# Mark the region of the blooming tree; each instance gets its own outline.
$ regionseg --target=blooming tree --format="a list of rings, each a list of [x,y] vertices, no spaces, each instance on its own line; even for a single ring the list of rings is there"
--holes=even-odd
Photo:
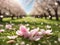
[[[60,20],[58,18],[58,13],[59,9],[58,11],[60,5],[60,1],[58,0],[35,0],[34,8],[33,8],[31,13],[33,16],[33,14],[37,15],[41,15],[41,12],[44,17],[45,15],[45,19],[48,15],[51,20],[54,15],[56,18],[56,20]]]
[[[14,15],[15,16],[19,16],[23,15],[24,16],[26,14],[22,7],[21,8],[20,4],[18,0],[0,0],[0,17],[1,15],[4,16],[11,16],[13,20]]]

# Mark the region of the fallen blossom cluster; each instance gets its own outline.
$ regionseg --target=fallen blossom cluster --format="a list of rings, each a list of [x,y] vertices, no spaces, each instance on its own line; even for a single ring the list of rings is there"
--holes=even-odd
[[[25,27],[27,26],[21,25],[19,29],[19,30],[16,31],[16,34],[19,36],[23,36],[21,37],[28,38],[30,40],[34,41],[38,41],[43,37],[46,35],[51,35],[52,34],[52,30],[46,30],[37,28],[35,29],[29,30],[29,28]]]
[[[10,24],[6,24],[5,27],[7,29],[12,29],[12,25]]]
[[[4,29],[0,29],[0,33],[5,31],[4,30]]]
[[[13,29],[12,26],[12,24],[6,24],[5,27],[5,29],[0,29],[0,33],[4,32],[6,28],[7,29],[9,30]],[[3,27],[5,25],[1,25],[0,23],[0,27]]]

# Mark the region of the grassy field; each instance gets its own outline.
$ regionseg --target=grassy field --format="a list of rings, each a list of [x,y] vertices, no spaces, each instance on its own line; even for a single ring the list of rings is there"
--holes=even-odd
[[[17,25],[18,24],[30,24],[32,28],[32,26],[34,26],[42,28],[44,28],[44,26],[49,25],[51,25],[53,30],[60,30],[60,20],[58,21],[54,20],[56,19],[52,20],[46,19],[42,18],[44,19],[39,18],[27,17],[20,19],[11,20],[11,18],[4,18],[2,24],[11,23],[13,23]]]
[[[44,30],[48,29],[45,27],[48,25],[52,27],[49,29],[52,29],[53,35],[48,39],[41,39],[41,40],[37,42],[32,42],[34,43],[29,45],[39,45],[37,44],[46,45],[60,45],[60,41],[59,43],[58,38],[60,39],[60,20],[58,21],[57,22],[54,18],[53,20],[46,19],[42,18],[44,19],[39,18],[27,17],[20,19],[11,20],[11,18],[4,18],[2,23],[1,21],[0,24],[4,25],[1,27],[0,25],[0,29],[4,29],[6,31],[2,33],[0,33],[0,45],[20,45],[20,44],[23,40],[26,44],[24,45],[26,45],[31,42],[32,41],[30,41],[26,39],[22,39],[18,37],[19,38],[15,39],[15,43],[13,44],[9,44],[6,42],[10,40],[6,37],[9,36],[17,35],[16,34],[16,30],[20,29],[19,28],[19,25],[22,24],[28,26],[26,27],[30,27],[30,29],[33,29],[39,27],[41,29],[46,29]],[[14,24],[13,27],[13,28],[14,29],[10,30],[5,29],[5,26],[7,23]],[[27,41],[26,42],[26,40],[27,40]]]

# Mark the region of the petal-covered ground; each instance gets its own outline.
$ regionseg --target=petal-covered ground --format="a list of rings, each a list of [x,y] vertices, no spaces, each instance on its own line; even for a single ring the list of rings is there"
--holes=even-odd
[[[27,45],[47,45],[48,42],[48,45],[60,45],[60,21],[56,21],[54,18],[54,20],[50,20],[46,19],[48,20],[38,18],[26,17],[21,19],[12,20],[9,18],[4,18],[2,23],[1,21],[0,24],[0,45],[24,45],[22,44]]]

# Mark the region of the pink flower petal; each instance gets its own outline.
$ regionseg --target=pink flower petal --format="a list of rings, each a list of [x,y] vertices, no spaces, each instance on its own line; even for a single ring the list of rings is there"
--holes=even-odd
[[[46,30],[45,33],[46,34],[48,35],[51,34],[52,30]]]
[[[25,26],[21,25],[20,27],[20,31],[25,32],[27,31],[27,28]]]
[[[17,33],[16,34],[20,36],[23,36],[23,33],[19,30],[15,32]]]
[[[0,33],[5,31],[2,29],[1,28]]]

